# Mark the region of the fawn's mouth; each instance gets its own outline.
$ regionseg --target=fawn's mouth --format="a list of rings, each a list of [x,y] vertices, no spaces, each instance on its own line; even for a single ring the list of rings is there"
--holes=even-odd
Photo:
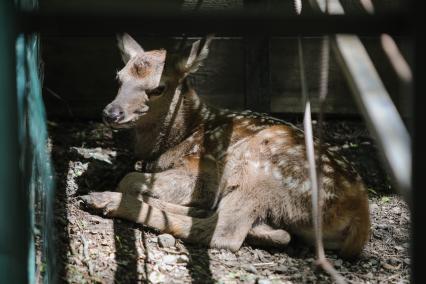
[[[104,116],[103,120],[104,124],[113,129],[126,129],[133,128],[136,124],[139,119],[147,113],[145,110],[145,112],[141,112],[137,111],[132,114],[125,117],[121,120],[116,122],[108,122],[105,118]]]

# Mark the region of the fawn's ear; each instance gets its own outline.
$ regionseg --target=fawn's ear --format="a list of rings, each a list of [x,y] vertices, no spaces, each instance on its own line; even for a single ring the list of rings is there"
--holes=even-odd
[[[144,51],[142,47],[129,35],[125,33],[121,35],[117,35],[118,45],[119,48],[121,52],[121,56],[125,64],[133,57],[137,55],[136,54],[140,53]]]
[[[213,34],[209,34],[204,39],[195,41],[192,45],[189,52],[187,50],[185,58],[181,63],[183,71],[187,74],[191,73],[196,72],[203,62],[207,57],[209,52],[209,46],[214,36]]]

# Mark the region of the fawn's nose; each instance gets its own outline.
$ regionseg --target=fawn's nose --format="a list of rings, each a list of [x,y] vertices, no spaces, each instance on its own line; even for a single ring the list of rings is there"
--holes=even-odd
[[[107,107],[103,112],[103,116],[106,122],[111,123],[116,123],[120,121],[124,118],[124,113],[123,109],[119,106],[113,105],[114,106]]]

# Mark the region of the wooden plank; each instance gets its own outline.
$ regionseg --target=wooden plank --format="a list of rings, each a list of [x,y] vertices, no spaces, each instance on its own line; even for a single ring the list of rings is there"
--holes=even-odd
[[[270,106],[271,102],[270,93],[270,66],[269,62],[270,54],[270,42],[268,37],[247,37],[245,40],[246,62],[245,77],[245,91],[246,100],[245,107],[258,112],[270,112]]]
[[[206,1],[200,0],[183,0],[181,5],[181,9],[185,11],[191,11],[198,10],[202,11],[207,10],[209,11],[220,10],[239,9],[243,7],[243,0],[210,0]]]
[[[244,38],[245,50],[245,97],[246,99],[245,108],[260,112],[270,112],[270,89],[271,83],[270,72],[270,38],[267,36],[253,36],[251,35]],[[244,0],[244,7],[249,10],[256,10],[260,12],[268,11],[269,7],[269,1],[249,0]]]
[[[271,43],[271,111],[275,112],[296,113],[303,113],[303,107],[301,99],[300,70],[297,54],[297,38],[293,37],[287,38],[272,38]],[[358,113],[355,103],[350,94],[350,90],[345,79],[342,74],[335,58],[330,57],[329,92],[325,111],[328,113],[339,114],[348,114],[353,115]],[[305,69],[307,84],[310,93],[315,94],[318,93],[320,64],[320,57],[319,53],[321,44],[321,38],[317,37],[304,38],[303,48],[306,68]],[[318,111],[318,104],[314,95],[311,101],[313,113]]]

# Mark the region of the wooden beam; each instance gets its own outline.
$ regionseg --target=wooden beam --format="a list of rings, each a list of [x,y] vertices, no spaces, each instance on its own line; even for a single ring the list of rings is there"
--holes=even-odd
[[[195,12],[191,13],[178,12],[172,13],[166,11],[152,12],[148,10],[143,11],[139,10],[113,13],[106,13],[65,11],[60,11],[55,13],[50,11],[32,12],[19,12],[17,23],[20,31],[28,33],[37,32],[47,35],[67,35],[71,36],[80,35],[92,36],[97,35],[112,35],[117,32],[127,32],[136,33],[141,31],[141,27],[150,27],[143,31],[148,36],[180,35],[185,32],[188,36],[202,36],[212,31],[218,36],[235,36],[252,35],[285,36],[302,34],[307,35],[318,35],[324,33],[354,33],[366,35],[372,35],[385,32],[390,33],[407,34],[410,27],[407,14],[364,16],[360,15],[348,16],[334,15],[330,16],[320,15],[295,16],[276,13],[278,11],[263,13],[255,13],[248,11]]]

